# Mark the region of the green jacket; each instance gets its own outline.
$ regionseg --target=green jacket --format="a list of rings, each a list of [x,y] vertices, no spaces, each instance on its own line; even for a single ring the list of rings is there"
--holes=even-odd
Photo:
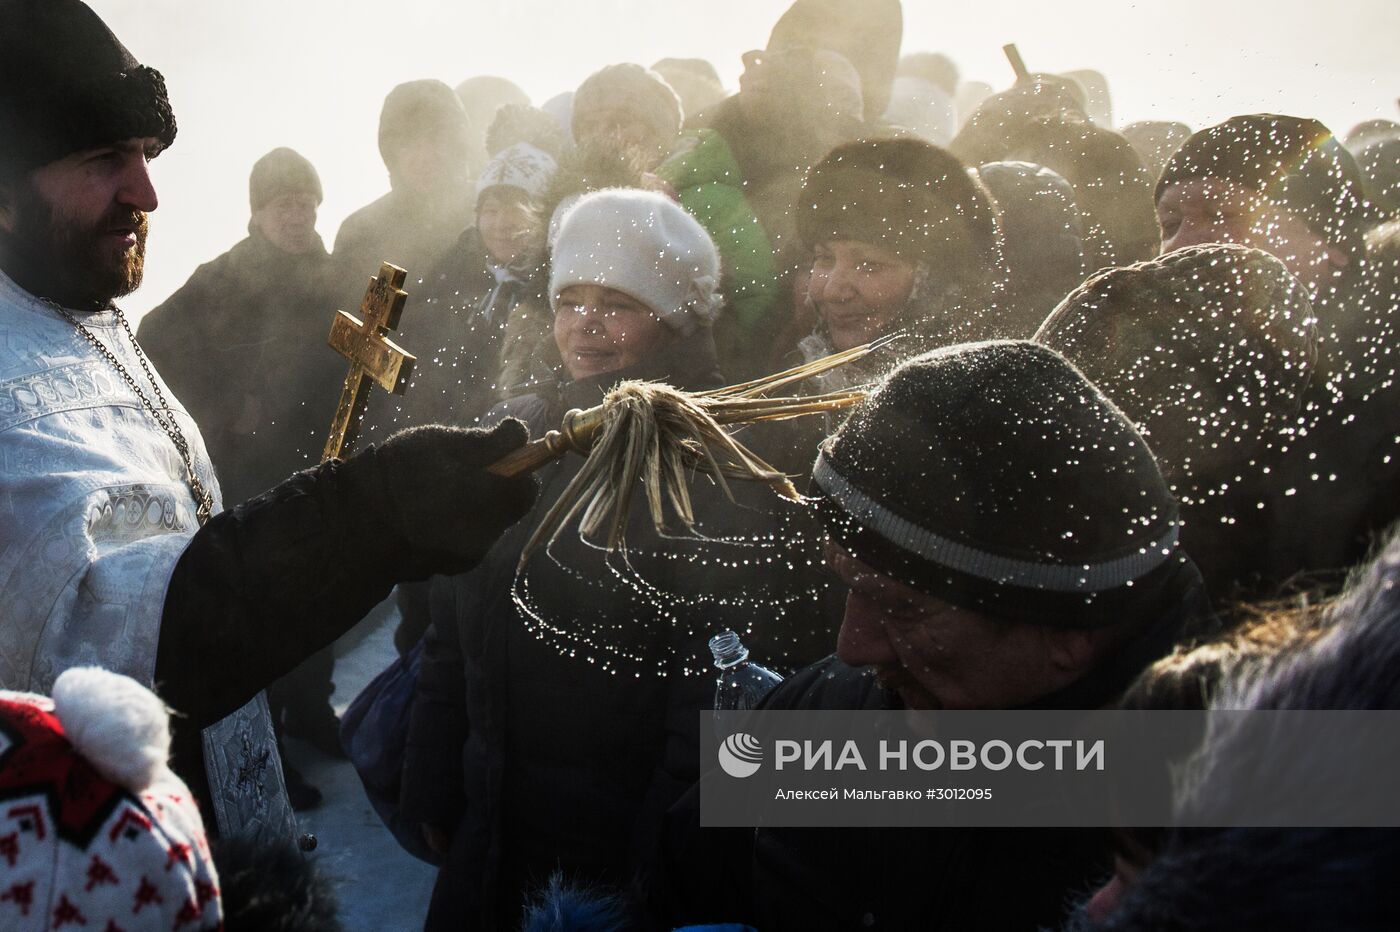
[[[719,250],[725,274],[725,293],[740,337],[756,335],[778,301],[780,292],[773,249],[769,236],[750,207],[744,192],[744,179],[736,159],[722,136],[714,130],[702,129],[684,134],[678,151],[658,169],[658,174],[677,192],[681,205],[707,230]]]

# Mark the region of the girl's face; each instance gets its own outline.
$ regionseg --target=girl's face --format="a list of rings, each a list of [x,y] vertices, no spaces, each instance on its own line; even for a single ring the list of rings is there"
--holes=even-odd
[[[808,291],[810,297],[827,327],[834,348],[839,351],[864,344],[886,333],[902,312],[913,290],[916,266],[885,247],[853,240],[823,242],[816,247]]]
[[[555,341],[570,377],[575,380],[618,371],[637,364],[672,341],[676,334],[648,306],[624,293],[607,287],[593,284],[570,285],[559,293],[554,322]]]
[[[508,265],[525,255],[536,245],[543,227],[539,217],[522,197],[504,189],[486,190],[479,200],[477,212],[477,228],[486,249],[492,260],[501,265]]]

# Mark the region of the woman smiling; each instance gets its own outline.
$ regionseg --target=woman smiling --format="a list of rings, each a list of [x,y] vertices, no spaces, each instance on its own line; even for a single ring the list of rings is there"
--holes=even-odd
[[[621,561],[578,539],[575,519],[555,542],[516,570],[526,538],[584,464],[571,455],[541,469],[538,505],[470,574],[435,581],[428,609],[432,617],[410,732],[402,799],[405,818],[425,824],[425,837],[445,857],[427,928],[516,927],[527,887],[554,872],[621,886],[649,863],[664,812],[698,775],[698,713],[714,701],[707,638],[727,626],[743,633],[749,648],[779,667],[817,658],[829,648],[833,619],[819,619],[811,593],[821,585],[802,573],[763,574],[752,550],[723,543],[738,537],[782,540],[774,498],[765,488],[734,485],[732,502],[714,484],[694,484],[696,535],[657,535],[644,508],[634,508],[627,527],[628,553]],[[617,381],[655,378],[698,391],[721,385],[710,327],[720,307],[718,253],[704,229],[669,198],[644,191],[610,189],[586,195],[563,215],[554,245],[550,292],[562,377],[542,391],[498,405],[487,421],[511,413],[528,421],[535,436],[559,425],[566,409],[592,407]],[[756,611],[754,599],[794,608]]]

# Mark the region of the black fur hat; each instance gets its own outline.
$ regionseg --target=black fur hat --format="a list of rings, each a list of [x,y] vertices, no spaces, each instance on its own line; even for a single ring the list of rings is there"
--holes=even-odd
[[[798,199],[797,231],[808,248],[830,240],[852,239],[886,247],[910,261],[924,261],[947,268],[996,266],[1001,263],[1000,236],[994,203],[984,187],[954,155],[930,143],[914,138],[889,138],[851,142],[837,147],[809,172]]]
[[[0,177],[18,175],[79,151],[135,137],[155,137],[161,150],[174,143],[176,124],[161,73],[138,62],[90,8],[78,0],[0,0],[0,148]]]
[[[1356,259],[1364,254],[1364,232],[1384,218],[1366,199],[1364,176],[1353,158],[1324,124],[1312,119],[1273,114],[1240,115],[1192,135],[1166,165],[1155,189],[1158,201],[1170,186],[1193,178],[1214,177],[1253,189],[1306,222],[1318,234]]]
[[[888,575],[953,604],[999,618],[1070,627],[1096,627],[1126,621],[1172,577],[1181,555],[1177,547],[1177,506],[1146,443],[1123,414],[1069,362],[1052,350],[1030,342],[992,341],[936,350],[902,364],[822,447],[813,474],[818,509],[833,538],[856,557]]]

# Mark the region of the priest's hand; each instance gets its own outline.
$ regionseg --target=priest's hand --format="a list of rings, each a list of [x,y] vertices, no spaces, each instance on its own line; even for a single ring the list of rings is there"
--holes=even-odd
[[[403,548],[405,579],[463,572],[478,562],[504,530],[524,516],[533,503],[538,489],[532,477],[505,478],[486,471],[488,467],[528,441],[528,431],[520,420],[506,419],[490,431],[430,425],[401,430],[377,446],[351,457],[340,467],[341,480],[365,500],[346,504],[366,509]]]
[[[527,441],[525,425],[513,418],[488,431],[429,426],[406,430],[343,461],[333,460],[292,476],[268,492],[217,515],[194,535],[175,568],[166,591],[155,673],[167,702],[188,715],[192,726],[203,727],[232,712],[276,678],[353,626],[400,582],[465,571],[477,563],[503,531],[526,513],[537,495],[533,477],[502,478],[486,468]]]

